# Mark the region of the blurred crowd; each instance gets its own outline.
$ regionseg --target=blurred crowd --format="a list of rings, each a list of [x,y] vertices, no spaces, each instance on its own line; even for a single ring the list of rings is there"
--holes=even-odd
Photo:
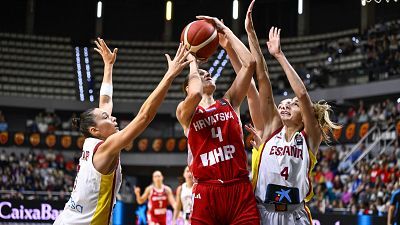
[[[345,125],[352,122],[357,123],[371,122],[374,124],[378,124],[382,126],[386,125],[391,124],[400,118],[400,100],[394,101],[386,98],[386,100],[366,106],[362,100],[360,100],[357,106],[349,106],[347,111],[342,111],[337,115],[336,122],[340,124]]]
[[[62,121],[58,115],[56,113],[52,112],[41,112],[36,115],[34,119],[28,119],[26,122],[26,127],[28,132],[52,133],[59,130],[68,131],[74,131],[78,130],[76,128],[72,126],[72,118],[76,118],[76,114],[74,112],[72,115],[68,120],[64,121]]]
[[[369,29],[365,33],[363,37],[366,41],[363,47],[363,53],[367,55],[366,59],[363,63],[363,67],[368,74],[370,81],[387,78],[387,77],[400,74],[400,47],[397,36],[400,30],[400,21],[390,21],[392,22],[380,23],[375,25]]]
[[[17,198],[18,199],[39,199],[50,200],[66,199],[65,195],[69,193],[72,189],[76,173],[76,164],[79,158],[66,160],[61,152],[56,152],[52,150],[42,151],[36,153],[31,151],[27,154],[22,153],[18,154],[13,152],[8,154],[5,150],[2,150],[0,154],[0,192],[3,199]],[[58,192],[57,195],[53,195],[53,192]]]
[[[315,195],[309,205],[312,212],[317,212],[324,213],[333,211],[354,214],[384,215],[387,211],[389,207],[392,192],[400,188],[400,152],[398,142],[395,142],[387,151],[376,158],[368,158],[364,159],[348,172],[339,170],[339,164],[350,150],[344,146],[340,148],[332,147],[320,152],[317,156],[318,162],[313,172],[313,184]],[[350,160],[356,159],[364,150],[365,146],[362,147],[351,155]]]
[[[0,111],[0,132],[8,130],[8,123],[6,121],[5,116],[1,110]]]

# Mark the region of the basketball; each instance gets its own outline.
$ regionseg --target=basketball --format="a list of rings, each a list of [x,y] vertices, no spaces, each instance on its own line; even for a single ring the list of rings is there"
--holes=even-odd
[[[219,44],[219,40],[217,31],[215,27],[210,23],[203,20],[199,20],[190,23],[185,27],[181,34],[181,41],[184,44],[185,48],[195,55],[198,59],[206,59],[210,57],[217,49]]]

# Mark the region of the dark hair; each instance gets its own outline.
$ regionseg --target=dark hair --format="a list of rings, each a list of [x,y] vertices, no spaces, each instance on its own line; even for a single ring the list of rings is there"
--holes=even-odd
[[[185,94],[186,97],[188,93],[187,94],[186,87],[188,86],[189,82],[189,75],[187,76],[186,77],[183,84],[182,85],[182,90]]]
[[[92,135],[89,130],[89,127],[94,126],[96,125],[94,117],[95,117],[93,113],[94,109],[95,108],[92,108],[87,110],[80,115],[80,118],[72,118],[72,125],[77,128],[79,128],[79,131],[86,137],[92,137]]]

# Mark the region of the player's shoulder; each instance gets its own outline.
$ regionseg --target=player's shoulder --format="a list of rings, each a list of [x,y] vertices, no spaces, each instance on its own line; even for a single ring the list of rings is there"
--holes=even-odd
[[[400,189],[395,190],[392,194],[392,195],[396,197],[400,197]]]

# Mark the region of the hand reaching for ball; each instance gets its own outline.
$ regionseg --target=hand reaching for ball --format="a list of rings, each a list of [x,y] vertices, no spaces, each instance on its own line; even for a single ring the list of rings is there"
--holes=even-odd
[[[219,33],[225,33],[226,30],[229,30],[229,28],[225,26],[223,22],[217,18],[215,17],[206,16],[200,15],[202,16],[196,16],[196,18],[201,20],[205,20],[210,23],[214,25]]]
[[[164,55],[166,56],[168,63],[168,70],[166,74],[170,75],[173,77],[175,77],[181,73],[182,71],[191,61],[186,61],[186,59],[190,53],[189,52],[185,50],[182,43],[180,43],[179,47],[173,60],[171,60],[171,57],[167,54]]]
[[[98,52],[102,57],[104,62],[104,64],[108,64],[111,65],[115,63],[118,50],[118,48],[116,48],[111,52],[104,40],[100,38],[98,38],[95,41],[96,46],[98,47],[93,49]]]
[[[280,33],[281,29],[279,29],[276,27],[271,27],[270,31],[269,32],[269,39],[267,43],[268,49],[271,55],[272,55],[275,57],[280,56],[278,55],[282,53],[280,43]]]

